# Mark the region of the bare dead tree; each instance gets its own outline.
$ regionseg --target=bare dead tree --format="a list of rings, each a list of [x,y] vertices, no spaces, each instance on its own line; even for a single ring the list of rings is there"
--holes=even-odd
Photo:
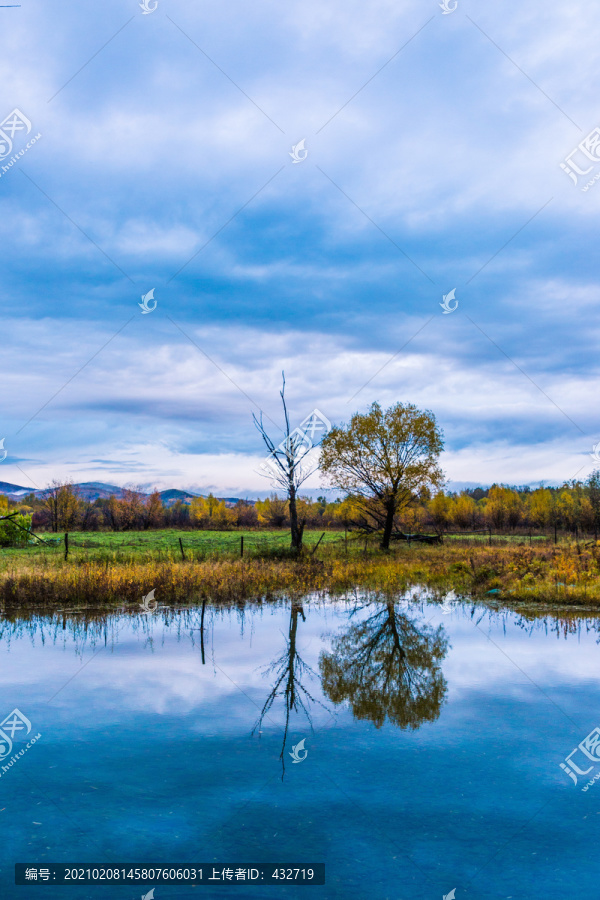
[[[266,674],[275,673],[276,679],[252,732],[254,734],[261,729],[265,715],[270,719],[269,713],[277,697],[283,698],[285,719],[280,757],[282,768],[282,781],[285,773],[285,749],[288,736],[291,714],[303,712],[307,719],[312,731],[311,703],[317,703],[324,709],[328,709],[321,701],[313,697],[301,680],[305,677],[316,677],[316,673],[299,657],[297,647],[298,615],[304,623],[306,619],[301,602],[292,601],[291,606],[289,627],[285,650],[267,669]]]
[[[313,448],[313,443],[307,437],[306,433],[299,428],[291,430],[285,396],[285,375],[282,371],[283,384],[280,392],[285,422],[284,439],[277,446],[266,431],[261,413],[259,419],[253,413],[253,420],[269,452],[268,464],[270,471],[264,475],[270,478],[285,491],[288,500],[291,534],[291,549],[300,552],[302,548],[305,520],[298,520],[297,503],[298,489],[304,481],[318,469],[318,465],[306,467],[301,465]]]

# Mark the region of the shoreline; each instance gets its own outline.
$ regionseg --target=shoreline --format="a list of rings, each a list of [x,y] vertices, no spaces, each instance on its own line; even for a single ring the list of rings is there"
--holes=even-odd
[[[214,603],[292,598],[318,592],[336,597],[353,590],[368,590],[394,596],[418,586],[441,598],[452,591],[468,600],[524,609],[534,607],[600,610],[600,542],[584,547],[573,544],[534,546],[515,544],[494,547],[458,544],[397,546],[387,553],[376,548],[344,550],[343,543],[323,542],[314,554],[309,551],[295,558],[287,550],[241,558],[223,553],[213,553],[206,559],[153,559],[119,558],[91,559],[83,553],[71,555],[66,562],[60,554],[13,557],[0,576],[0,607],[6,610],[32,607],[43,610],[89,606],[111,609],[120,604],[135,606],[153,589],[159,603],[193,605],[206,601]]]

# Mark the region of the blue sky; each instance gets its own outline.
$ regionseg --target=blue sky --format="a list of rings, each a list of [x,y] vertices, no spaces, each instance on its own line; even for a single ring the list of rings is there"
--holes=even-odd
[[[300,422],[315,406],[338,424],[376,400],[385,407],[401,399],[434,410],[447,438],[442,464],[450,483],[531,483],[586,477],[595,465],[590,452],[600,439],[596,238],[600,185],[581,190],[600,169],[593,139],[572,160],[591,171],[575,185],[559,165],[600,123],[595,75],[600,63],[599,29],[582,2],[551,8],[537,0],[525,6],[462,1],[446,16],[437,2],[395,2],[203,3],[163,0],[146,16],[136,0],[103,0],[102,4],[25,0],[19,9],[0,9],[4,50],[0,63],[0,120],[18,108],[32,124],[31,134],[16,133],[12,153],[0,162],[0,234],[3,270],[0,435],[8,453],[0,479],[43,487],[54,477],[195,489],[255,496],[269,487],[255,472],[264,454],[250,414],[259,409],[279,423],[278,392],[284,368],[292,420]],[[137,302],[153,287],[158,306],[143,316]],[[460,305],[445,316],[439,303],[452,288]],[[38,133],[42,136],[5,172],[2,167]],[[307,157],[294,164],[289,151],[304,138]]]

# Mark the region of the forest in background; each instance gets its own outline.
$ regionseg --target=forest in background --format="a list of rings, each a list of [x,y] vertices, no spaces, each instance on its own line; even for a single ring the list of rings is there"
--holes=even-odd
[[[30,494],[15,502],[0,495],[0,516],[18,512],[16,523],[35,532],[98,531],[126,531],[169,528],[217,530],[285,528],[289,526],[289,505],[287,500],[274,493],[268,498],[254,503],[240,500],[234,506],[212,496],[195,498],[189,504],[179,500],[171,505],[164,505],[157,490],[149,495],[139,490],[125,490],[121,498],[113,497],[88,501],[83,499],[71,483],[55,483],[49,488],[46,498]],[[546,532],[554,531],[598,535],[600,528],[600,470],[595,470],[586,481],[572,481],[559,487],[512,487],[503,485],[452,492],[441,490],[433,493],[426,488],[395,516],[395,526],[400,531],[418,533],[432,532],[437,534],[490,530],[496,533],[531,531]],[[351,496],[331,502],[322,496],[314,500],[304,496],[297,499],[298,512],[307,529],[355,529],[370,531],[370,525],[364,514],[364,505],[360,508]],[[19,538],[11,521],[0,522],[0,542],[7,543]]]

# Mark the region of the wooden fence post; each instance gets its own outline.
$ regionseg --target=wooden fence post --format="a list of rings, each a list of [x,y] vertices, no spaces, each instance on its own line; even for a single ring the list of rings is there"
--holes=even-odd
[[[69,548],[69,536],[68,532],[64,534],[65,550],[65,554],[64,558],[66,562],[68,558]]]
[[[325,534],[325,532],[323,532],[320,537],[316,545],[313,549],[311,553],[313,556],[320,543]]]
[[[240,549],[240,555],[243,559],[244,551],[244,538],[242,534],[241,538]]]
[[[182,558],[183,561],[187,560],[186,559],[184,551],[184,549],[181,536],[180,538],[179,536],[179,541]]]

